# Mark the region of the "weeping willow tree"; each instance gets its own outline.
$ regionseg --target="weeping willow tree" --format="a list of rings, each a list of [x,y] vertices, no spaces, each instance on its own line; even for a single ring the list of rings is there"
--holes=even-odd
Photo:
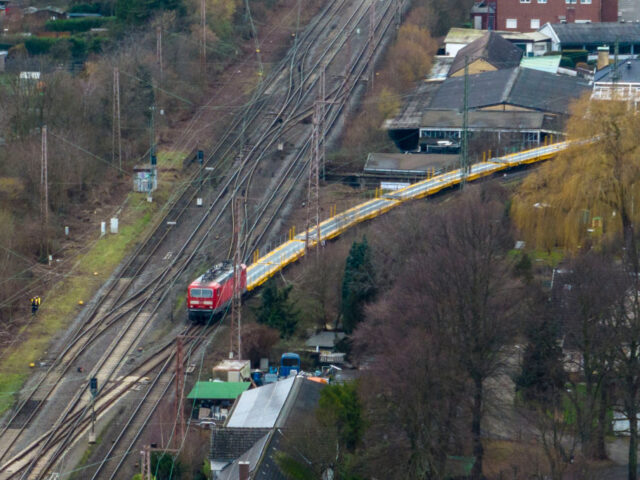
[[[634,240],[633,226],[640,218],[640,208],[633,207],[640,199],[640,115],[625,101],[591,101],[584,97],[573,106],[567,129],[569,140],[586,140],[574,144],[555,159],[547,163],[527,178],[513,200],[511,212],[515,222],[528,242],[538,248],[551,249],[559,246],[573,251],[588,239],[597,236],[611,237],[623,233],[626,242]]]

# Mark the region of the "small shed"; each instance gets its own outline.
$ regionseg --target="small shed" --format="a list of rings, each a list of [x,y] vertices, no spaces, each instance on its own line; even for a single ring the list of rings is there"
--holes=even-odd
[[[5,72],[5,63],[8,53],[7,51],[0,51],[0,73],[3,72]]]
[[[195,407],[192,413],[198,418],[217,417],[219,412],[225,414],[239,396],[250,387],[251,382],[234,382],[212,381],[201,381],[197,382],[187,397],[189,401],[194,402]]]
[[[219,400],[235,400],[239,395],[250,387],[251,383],[249,382],[235,382],[213,381],[199,381],[196,384],[188,395],[186,399],[195,400],[208,400],[212,401]]]
[[[336,344],[346,337],[345,332],[324,331],[316,334],[309,338],[305,343],[306,347],[313,350],[314,352],[318,352],[321,350],[334,352]]]
[[[151,192],[157,189],[158,176],[156,167],[148,165],[142,166],[135,166],[133,170],[133,183],[134,191],[138,192],[147,193]]]
[[[230,360],[225,360],[213,367],[212,372],[215,379],[223,380],[229,382],[241,382],[250,378],[251,371],[250,366],[250,360]]]

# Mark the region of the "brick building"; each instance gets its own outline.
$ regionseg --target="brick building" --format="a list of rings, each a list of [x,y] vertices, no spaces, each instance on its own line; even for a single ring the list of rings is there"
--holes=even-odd
[[[496,30],[519,31],[524,32],[537,30],[546,23],[583,23],[616,22],[618,18],[618,0],[496,0]]]

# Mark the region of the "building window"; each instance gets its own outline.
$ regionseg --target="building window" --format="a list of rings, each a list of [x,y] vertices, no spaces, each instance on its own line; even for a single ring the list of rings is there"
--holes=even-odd
[[[537,3],[542,4],[546,4],[547,2],[547,0],[537,0]]]
[[[592,2],[592,0],[580,0],[580,3],[583,4],[591,4]]]
[[[540,27],[540,20],[538,19],[531,19],[530,22],[530,28],[533,29],[539,29]]]
[[[510,18],[506,19],[506,28],[509,29],[516,29],[517,27],[517,19],[508,19]]]
[[[520,0],[520,3],[531,3],[531,0]]]
[[[565,0],[565,3],[568,4],[576,4],[577,2],[577,0]]]

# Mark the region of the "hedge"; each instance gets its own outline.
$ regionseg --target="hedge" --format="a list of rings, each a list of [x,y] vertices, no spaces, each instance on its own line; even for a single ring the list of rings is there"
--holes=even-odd
[[[45,27],[47,31],[56,32],[69,32],[73,33],[86,32],[93,28],[99,28],[106,27],[113,21],[114,17],[82,17],[84,18],[79,18],[55,20],[46,21]]]

